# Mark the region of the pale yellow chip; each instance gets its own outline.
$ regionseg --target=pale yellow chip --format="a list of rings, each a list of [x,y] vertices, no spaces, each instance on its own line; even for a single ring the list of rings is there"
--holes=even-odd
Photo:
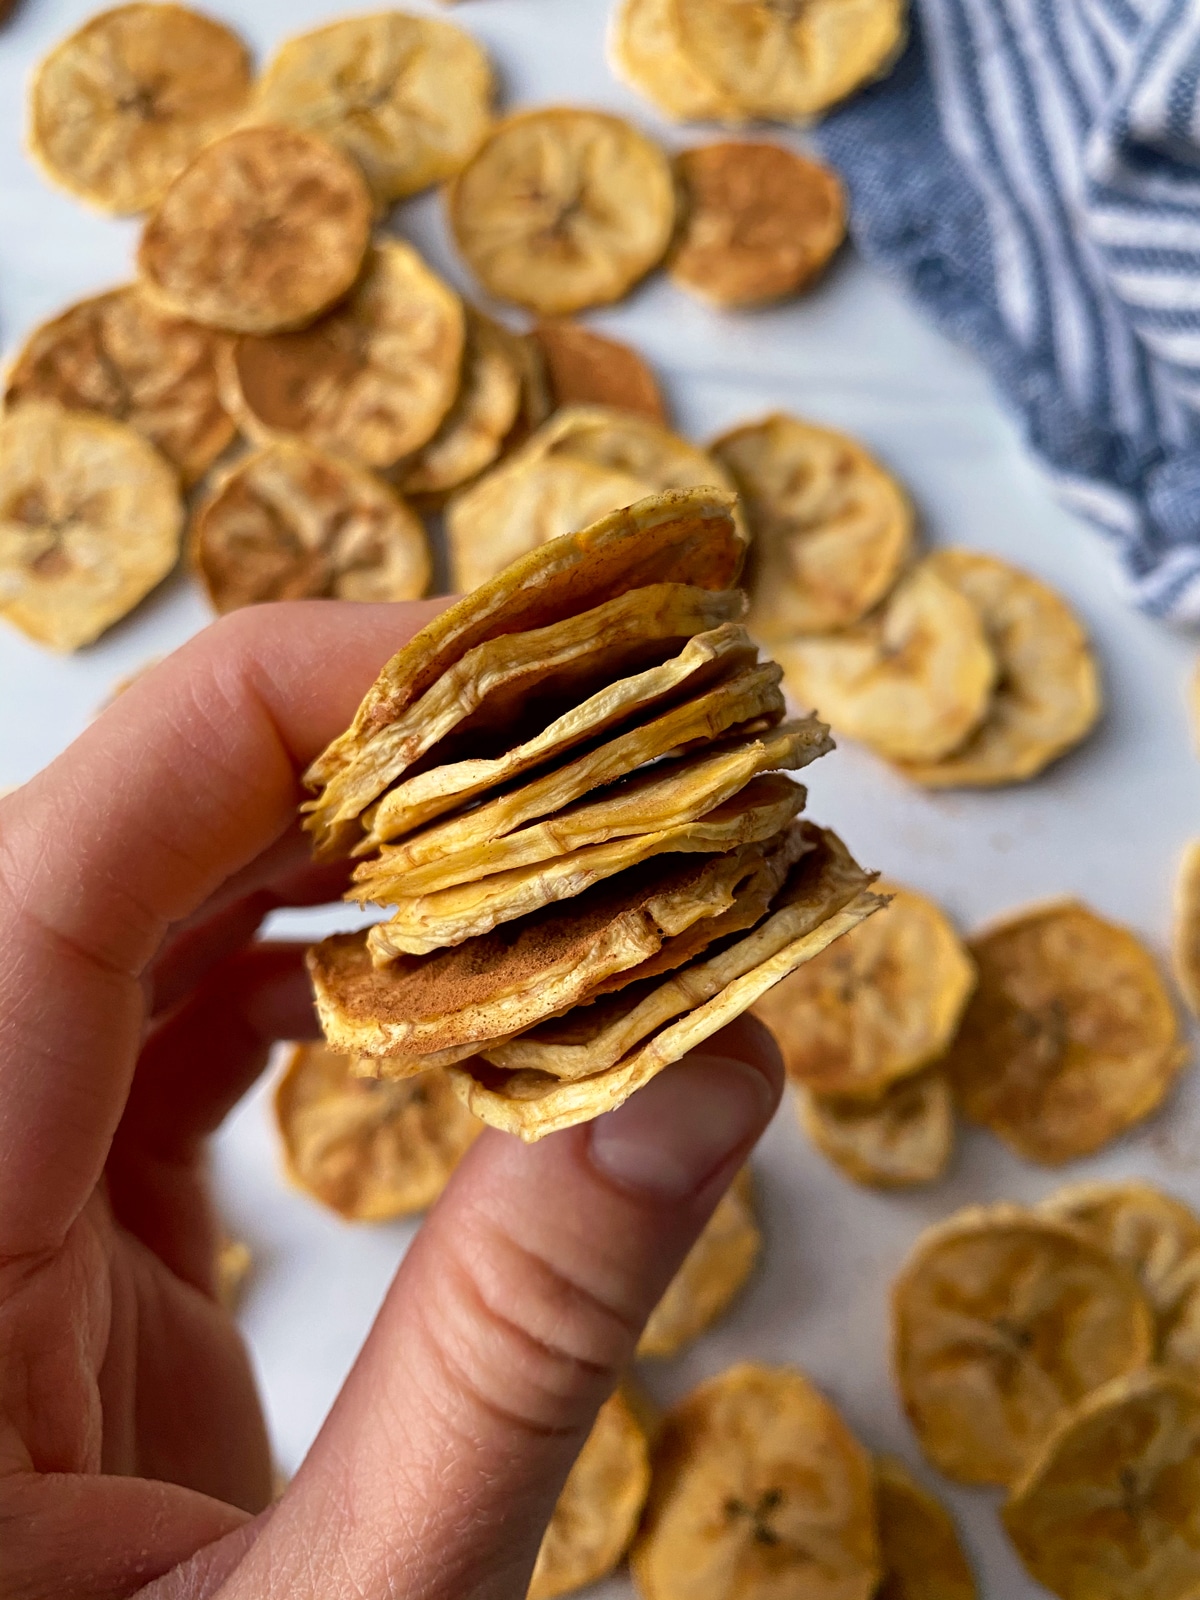
[[[223,1235],[217,1246],[215,1269],[216,1296],[220,1305],[231,1313],[236,1310],[240,1302],[253,1266],[253,1257],[248,1245],[244,1241]]]
[[[874,613],[841,633],[782,642],[775,647],[793,694],[841,731],[893,759],[936,760],[960,746],[988,714],[998,666],[977,608],[924,562],[902,580]]]
[[[801,635],[831,632],[856,623],[889,592],[911,553],[914,539],[914,512],[902,487],[863,447],[848,437],[781,412],[736,428],[715,439],[710,449],[735,482],[753,538],[747,586],[751,596],[750,627],[768,643]]]
[[[385,482],[351,463],[294,441],[280,441],[241,459],[226,472],[193,514],[191,556],[218,613],[264,601],[324,597],[360,601],[393,601],[417,598],[426,591],[432,569],[425,526]]]
[[[224,402],[247,434],[262,442],[288,435],[375,468],[386,468],[430,442],[450,410],[459,390],[466,333],[465,314],[460,298],[405,241],[387,240],[372,249],[352,294],[337,308],[306,329],[231,340],[223,353],[220,365]]]
[[[137,285],[127,285],[73,305],[32,332],[13,361],[5,387],[5,406],[11,409],[30,400],[54,401],[67,409],[97,412],[129,425],[155,445],[179,473],[185,487],[195,484],[233,440],[236,429],[219,400],[216,358],[220,336],[201,326],[157,311]]]
[[[1192,1014],[1200,1019],[1200,840],[1193,840],[1186,846],[1177,870],[1174,893],[1172,940],[1172,963],[1175,979]]]
[[[925,1232],[907,1261],[892,1291],[893,1365],[903,1404],[927,1458],[943,1473],[964,1483],[1010,1484],[1019,1477],[1031,1455],[1067,1411],[1101,1383],[1143,1368],[1154,1358],[1153,1311],[1132,1274],[1078,1228],[1012,1205],[970,1207]]]
[[[1176,1011],[1153,957],[1130,931],[1101,918],[1082,904],[1067,900],[1036,906],[1008,917],[970,942],[980,979],[945,1063],[961,1109],[972,1120],[988,1127],[1026,1159],[1052,1165],[1092,1153],[1156,1109],[1173,1084],[1187,1056]]]
[[[99,13],[54,48],[37,68],[29,93],[28,147],[49,179],[106,213],[136,213],[152,207],[199,149],[218,136],[243,112],[251,90],[251,64],[246,46],[236,34],[212,18],[178,5],[133,3]]]
[[[670,1357],[691,1343],[723,1315],[741,1291],[760,1257],[763,1242],[753,1203],[753,1186],[749,1169],[744,1167],[723,1197],[646,1324],[636,1351],[640,1358]]]
[[[1187,1600],[1200,1591],[1200,1388],[1172,1373],[1152,1372],[1113,1381],[1087,1397],[1058,1427],[1026,1469],[1003,1511],[1004,1525],[1032,1577],[1063,1600]]]
[[[447,203],[450,225],[465,260],[487,292],[543,315],[564,315],[620,299],[663,258],[675,224],[675,191],[670,165],[663,151],[625,120],[599,111],[550,107],[511,115],[495,127],[450,186]]]
[[[668,1414],[655,1452],[653,1481],[645,1519],[630,1558],[638,1593],[646,1600],[779,1600],[792,1595],[809,1600],[870,1600],[881,1576],[871,1462],[834,1407],[796,1370],[742,1364],[702,1384]]]
[[[72,651],[90,643],[135,607],[175,566],[180,550],[183,512],[176,472],[137,431],[107,418],[31,401],[0,419],[0,614],[30,637],[58,651]]]
[[[592,1430],[567,1479],[542,1542],[526,1600],[555,1600],[599,1580],[617,1566],[633,1539],[650,1486],[650,1450],[645,1431],[625,1394],[619,1388],[600,1410]]]
[[[321,135],[357,160],[378,200],[389,203],[452,177],[473,152],[489,126],[494,85],[488,57],[467,31],[448,23],[393,10],[346,18],[286,40],[267,64],[257,85],[252,112],[255,121],[296,125]]]
[[[348,291],[360,272],[370,239],[374,205],[360,172],[350,159],[316,137],[288,127],[263,127],[238,130],[204,147],[173,180],[145,223],[138,251],[138,271],[149,292],[165,309],[203,324],[234,332],[263,334],[306,325]]]
[[[977,1600],[977,1586],[952,1516],[941,1502],[913,1477],[903,1461],[886,1455],[875,1461],[875,1491],[882,1565],[884,1576],[873,1600]]]
[[[933,763],[903,763],[904,774],[928,788],[987,787],[1030,779],[1085,737],[1100,716],[1102,701],[1098,669],[1084,629],[1064,601],[1055,592],[1031,576],[992,557],[966,550],[937,550],[927,559],[928,566],[976,606],[1000,668],[997,683],[986,717],[961,748]]]
[[[932,1183],[943,1175],[953,1154],[955,1133],[953,1099],[945,1075],[933,1067],[892,1083],[877,1100],[814,1094],[797,1086],[797,1109],[801,1125],[818,1149],[856,1183],[884,1189],[915,1187]]]
[[[691,64],[680,46],[673,0],[618,0],[609,34],[608,47],[609,59],[617,75],[653,102],[659,110],[676,121],[741,120],[736,100],[724,94]]]
[[[294,1045],[274,1096],[275,1117],[288,1177],[296,1186],[350,1221],[380,1221],[425,1210],[435,1202],[462,1156],[483,1127],[465,1108],[441,1073],[432,1070],[397,1082],[356,1074],[354,1058],[337,1054],[320,1044]]]
[[[950,1043],[975,983],[974,965],[946,914],[927,897],[892,883],[880,883],[880,892],[892,896],[889,906],[854,933],[772,991],[756,1013],[776,1034],[791,1080],[819,1094],[870,1098],[942,1055]]]

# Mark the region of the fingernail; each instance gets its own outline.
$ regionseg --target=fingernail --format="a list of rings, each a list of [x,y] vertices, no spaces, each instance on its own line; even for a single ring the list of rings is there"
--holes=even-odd
[[[597,1170],[621,1187],[677,1201],[701,1189],[738,1148],[763,1130],[774,1109],[777,1094],[763,1073],[736,1058],[696,1055],[666,1070],[616,1110],[599,1117],[591,1126],[590,1157]]]

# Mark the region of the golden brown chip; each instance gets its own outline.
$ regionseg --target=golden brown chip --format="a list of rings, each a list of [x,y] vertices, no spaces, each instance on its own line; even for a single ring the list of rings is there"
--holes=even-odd
[[[966,550],[937,550],[927,560],[927,566],[969,599],[977,608],[999,667],[996,689],[984,720],[961,748],[933,763],[903,763],[904,774],[927,787],[984,787],[1030,779],[1086,736],[1101,713],[1101,693],[1097,667],[1082,626],[1059,596],[1037,580],[997,559]]]
[[[945,1075],[934,1067],[893,1083],[878,1099],[870,1100],[841,1096],[818,1095],[798,1086],[796,1091],[799,1120],[816,1147],[851,1179],[860,1184],[887,1189],[919,1186],[936,1181],[945,1171],[952,1156],[955,1136],[953,1100]]]
[[[239,130],[206,146],[171,183],[146,222],[138,251],[138,270],[149,291],[167,310],[201,323],[235,332],[263,334],[307,324],[345,293],[359,274],[370,240],[372,201],[360,172],[348,158],[323,141],[293,128],[264,127]]]
[[[539,321],[529,333],[543,361],[554,409],[572,405],[598,405],[641,413],[664,425],[669,420],[662,394],[653,372],[635,349],[569,320],[557,319]]]
[[[741,120],[736,101],[724,95],[688,61],[679,45],[673,0],[619,0],[609,36],[609,56],[615,73],[648,98],[669,117],[679,121],[696,121],[713,119]]]
[[[244,1241],[225,1236],[219,1240],[216,1259],[216,1297],[221,1306],[232,1313],[238,1306],[253,1264],[251,1251]]]
[[[589,109],[546,108],[514,114],[497,125],[449,188],[447,207],[458,247],[476,276],[489,293],[545,316],[565,315],[620,299],[663,258],[675,223],[675,194],[670,164],[661,149],[621,118]]]
[[[752,599],[751,626],[758,636],[769,642],[834,631],[858,622],[892,587],[914,544],[914,520],[911,504],[897,481],[853,439],[782,413],[735,428],[713,441],[712,452],[736,483],[753,539],[748,584]]]
[[[900,1459],[884,1456],[875,1461],[875,1491],[884,1578],[873,1600],[977,1600],[977,1587],[952,1516],[939,1500],[918,1482]]]
[[[791,1080],[821,1095],[871,1097],[941,1056],[951,1041],[975,983],[974,965],[947,917],[933,902],[911,890],[889,883],[878,886],[892,901],[881,913],[773,990],[757,1011],[777,1037]]]
[[[362,275],[346,302],[308,328],[266,336],[237,338],[227,346],[220,361],[224,402],[248,434],[264,443],[278,436],[294,436],[370,467],[385,468],[431,441],[458,395],[465,339],[465,316],[462,302],[407,243],[391,239],[371,250]]]
[[[1189,1008],[1195,1017],[1200,1018],[1200,840],[1189,842],[1180,861],[1175,883],[1172,940],[1172,964],[1176,981]]]
[[[490,124],[493,83],[488,58],[469,33],[450,24],[394,10],[343,19],[287,40],[267,64],[257,86],[253,110],[255,121],[292,124],[322,135],[357,161],[380,202],[394,201],[452,177],[473,152]]]
[[[385,482],[350,463],[297,442],[281,441],[238,461],[222,478],[195,512],[192,525],[192,558],[218,613],[264,601],[326,597],[362,601],[389,601],[418,598],[428,586],[431,564],[423,523]]]
[[[1088,1397],[1062,1421],[1025,1470],[1002,1513],[1006,1528],[1032,1577],[1063,1600],[1188,1600],[1200,1588],[1200,1388],[1174,1374],[1151,1372],[1113,1381]]]
[[[960,1106],[969,1119],[988,1127],[1026,1159],[1052,1165],[1092,1153],[1151,1112],[1169,1091],[1186,1057],[1175,1009],[1152,956],[1128,930],[1106,921],[1078,902],[1059,901],[1017,912],[970,943],[980,980],[945,1062]]]
[[[156,204],[179,171],[242,112],[250,93],[251,69],[247,48],[233,32],[209,17],[175,4],[132,3],[99,13],[53,49],[36,70],[29,94],[29,150],[52,181],[105,212],[134,213]]]
[[[648,1440],[633,1407],[620,1389],[602,1406],[592,1430],[567,1479],[542,1542],[526,1600],[553,1600],[599,1580],[620,1562],[633,1538],[650,1485],[650,1457]]]
[[[775,301],[804,290],[818,278],[844,240],[846,221],[843,188],[836,174],[818,162],[776,144],[759,141],[724,141],[684,150],[675,162],[683,194],[684,221],[667,264],[673,282],[720,307],[752,307]]]
[[[176,474],[167,462],[132,428],[104,417],[63,410],[49,403],[31,401],[0,420],[0,614],[36,641],[69,652],[90,643],[138,604],[173,569],[179,554],[183,514]]]
[[[834,728],[897,760],[936,760],[960,746],[987,716],[998,668],[977,608],[924,562],[898,584],[873,614],[841,633],[777,643],[776,652],[785,669],[789,688],[801,702],[813,705]]]
[[[745,1284],[760,1256],[763,1241],[753,1206],[753,1187],[749,1169],[744,1167],[722,1199],[647,1322],[636,1351],[640,1358],[673,1356],[698,1337],[726,1311]]]
[[[137,285],[128,285],[75,304],[31,333],[9,369],[4,400],[9,409],[32,399],[54,401],[67,409],[93,411],[128,424],[154,444],[179,472],[185,488],[197,482],[234,438],[236,428],[219,401],[215,356],[220,338],[210,330],[156,310]]]
[[[892,1290],[893,1365],[905,1408],[928,1460],[947,1475],[966,1483],[1010,1484],[1019,1477],[1032,1453],[1070,1408],[1104,1381],[1144,1368],[1154,1356],[1153,1312],[1132,1275],[1080,1229],[1013,1206],[970,1207],[923,1234]]]
[[[273,1101],[288,1177],[298,1187],[349,1220],[380,1221],[421,1211],[435,1203],[456,1165],[483,1127],[460,1102],[442,1073],[433,1070],[398,1082],[356,1075],[354,1058],[336,1054],[321,1044],[294,1045]]]
[[[881,1576],[870,1460],[834,1408],[799,1371],[742,1364],[701,1385],[668,1414],[654,1456],[652,1486],[645,1519],[631,1555],[633,1576],[643,1600],[749,1600],[755,1596],[804,1596],[806,1600],[869,1600]]]

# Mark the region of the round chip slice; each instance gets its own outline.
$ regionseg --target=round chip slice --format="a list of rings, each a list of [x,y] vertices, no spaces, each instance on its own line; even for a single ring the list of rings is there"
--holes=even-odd
[[[663,151],[623,119],[596,111],[548,107],[516,114],[499,123],[448,189],[449,218],[458,246],[477,278],[490,293],[547,316],[564,315],[620,299],[663,258],[675,223],[675,190],[670,165]]]
[[[870,1460],[832,1405],[797,1371],[742,1364],[701,1385],[668,1414],[655,1452],[653,1480],[645,1518],[631,1555],[633,1577],[644,1600],[747,1600],[753,1596],[804,1595],[805,1600],[869,1600],[881,1576]]]
[[[970,550],[939,550],[927,557],[927,566],[975,604],[998,662],[998,681],[985,719],[961,748],[933,763],[903,763],[905,775],[927,787],[986,787],[1030,779],[1086,736],[1101,713],[1101,693],[1097,667],[1082,626],[1059,596],[1037,580],[999,560]]]
[[[179,554],[183,512],[176,475],[167,462],[134,429],[100,416],[65,411],[47,402],[29,402],[0,420],[0,614],[32,638],[59,651],[71,651],[90,643],[140,602],[173,569]]]
[[[975,982],[974,966],[946,915],[933,902],[911,890],[883,883],[879,892],[893,896],[889,905],[829,950],[784,981],[765,998],[756,1011],[777,1036],[791,1080],[819,1094],[870,1098],[943,1054],[953,1037]]]
[[[152,207],[198,150],[223,132],[241,113],[250,95],[251,67],[246,45],[230,30],[209,17],[174,4],[133,3],[99,13],[53,49],[36,70],[29,94],[29,150],[52,181],[106,213],[135,213]]]
[[[288,127],[258,127],[236,131],[205,147],[170,185],[145,224],[138,252],[138,271],[151,294],[169,310],[203,324],[235,332],[264,333],[304,326],[342,296],[358,277],[369,243],[374,205],[361,174],[350,159],[320,139]]]
[[[913,508],[901,487],[855,440],[780,412],[759,421],[740,426],[712,441],[712,452],[736,484],[753,538],[748,584],[752,599],[751,628],[767,642],[834,631],[855,624],[888,593],[910,555],[914,538]]]
[[[797,1088],[797,1109],[801,1125],[819,1150],[855,1182],[884,1189],[914,1187],[937,1181],[948,1166],[954,1147],[954,1116],[952,1096],[945,1075],[934,1068],[897,1081],[876,1100],[819,1095]]]
[[[737,122],[740,115],[736,102],[723,95],[686,59],[679,42],[673,0],[619,0],[610,31],[609,54],[615,73],[648,98],[669,117],[682,121],[699,121],[723,117]]]
[[[297,125],[321,135],[357,160],[378,200],[389,203],[452,177],[473,152],[490,124],[493,81],[487,56],[470,34],[451,24],[394,10],[340,20],[287,40],[267,64],[257,86],[254,107],[256,121]]]
[[[930,1462],[947,1475],[965,1483],[1009,1484],[1019,1476],[1032,1453],[1069,1408],[1102,1383],[1145,1367],[1154,1355],[1153,1313],[1133,1276],[1081,1230],[1015,1206],[970,1207],[922,1234],[892,1290],[893,1364],[905,1409]]]
[[[760,1256],[763,1241],[753,1207],[753,1187],[749,1169],[744,1167],[724,1196],[647,1322],[636,1351],[640,1358],[673,1356],[699,1336],[726,1311],[745,1284]]]
[[[418,598],[429,584],[431,562],[424,525],[389,486],[365,470],[294,441],[281,441],[236,462],[197,510],[192,523],[192,558],[218,613],[263,601],[324,597],[363,601],[389,601]]]
[[[227,407],[250,436],[262,442],[291,435],[374,468],[386,468],[430,442],[456,399],[462,371],[466,326],[462,301],[406,242],[383,241],[370,252],[363,275],[345,303],[307,329],[231,340],[221,356],[222,390]]]
[[[1189,1008],[1195,1017],[1200,1018],[1200,839],[1188,843],[1180,862],[1175,884],[1172,942],[1172,963],[1176,981]]]
[[[884,1456],[875,1461],[875,1491],[884,1578],[873,1600],[977,1600],[976,1584],[951,1515],[939,1500],[918,1483],[901,1460]]]
[[[980,980],[945,1062],[960,1106],[969,1119],[988,1127],[1026,1159],[1052,1165],[1092,1153],[1151,1112],[1167,1094],[1186,1057],[1175,1009],[1152,956],[1128,930],[1106,921],[1078,902],[1058,901],[1016,913],[970,942]]]
[[[774,647],[795,697],[817,707],[820,715],[839,731],[894,759],[936,760],[960,746],[987,715],[997,672],[996,658],[988,643],[978,609],[923,562],[899,583],[877,611],[856,626],[838,634],[777,643]]]
[[[804,290],[818,278],[846,237],[845,201],[841,182],[833,171],[780,145],[759,141],[724,141],[685,150],[675,160],[683,195],[684,222],[668,261],[669,276],[681,287],[720,307],[753,307],[776,301]]]
[[[529,333],[542,359],[554,409],[575,405],[597,405],[644,414],[657,423],[667,424],[666,407],[656,377],[640,355],[632,346],[605,337],[578,323],[561,319],[540,321]]]

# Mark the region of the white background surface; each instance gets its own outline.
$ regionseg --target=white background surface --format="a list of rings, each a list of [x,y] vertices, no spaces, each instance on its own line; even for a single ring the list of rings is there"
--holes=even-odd
[[[818,292],[790,308],[737,318],[706,311],[659,278],[594,323],[638,344],[665,380],[680,428],[698,439],[758,411],[780,406],[860,434],[911,486],[930,543],[961,543],[1015,560],[1057,585],[1077,607],[1098,641],[1110,705],[1103,726],[1085,747],[1036,784],[997,794],[931,796],[912,790],[863,752],[845,747],[810,771],[811,813],[840,829],[859,859],[936,896],[967,927],[1024,900],[1071,892],[1135,928],[1161,953],[1166,945],[1172,868],[1185,839],[1200,830],[1200,774],[1190,748],[1184,694],[1194,646],[1131,612],[1116,592],[1110,561],[1098,538],[1055,507],[974,362],[924,326],[894,292],[847,254]],[[923,1225],[967,1202],[1045,1193],[1055,1175],[1023,1166],[983,1133],[965,1135],[952,1176],[934,1188],[897,1199],[854,1189],[808,1150],[785,1106],[755,1162],[768,1239],[763,1269],[732,1315],[680,1360],[644,1370],[650,1391],[664,1401],[738,1358],[799,1363],[834,1397],[866,1443],[920,1461],[887,1379],[886,1285]],[[353,1230],[281,1186],[263,1089],[241,1108],[218,1140],[217,1173],[232,1228],[251,1243],[258,1265],[243,1308],[281,1464],[293,1470],[316,1430],[413,1230],[405,1225]],[[24,78],[39,55],[93,9],[85,0],[30,0],[0,37],[0,337],[9,352],[37,320],[128,275],[135,227],[92,216],[45,184],[20,150]],[[177,576],[95,648],[58,660],[0,625],[0,787],[29,777],[82,728],[117,680],[205,624],[207,606],[185,578]],[[703,135],[667,129],[606,70],[603,46],[607,0],[476,0],[452,13],[494,52],[507,105],[562,100],[623,109],[676,144]],[[1200,1203],[1200,1095],[1189,1079],[1162,1114],[1100,1158],[1070,1168],[1071,1178],[1137,1171]],[[1034,1595],[1000,1536],[991,1495],[943,1487],[960,1515],[988,1597],[1018,1600]],[[264,53],[286,34],[330,16],[324,0],[259,0],[242,8],[216,6]],[[395,219],[454,281],[467,285],[447,246],[436,199],[423,198]],[[622,1578],[596,1591],[608,1598],[628,1593]]]

